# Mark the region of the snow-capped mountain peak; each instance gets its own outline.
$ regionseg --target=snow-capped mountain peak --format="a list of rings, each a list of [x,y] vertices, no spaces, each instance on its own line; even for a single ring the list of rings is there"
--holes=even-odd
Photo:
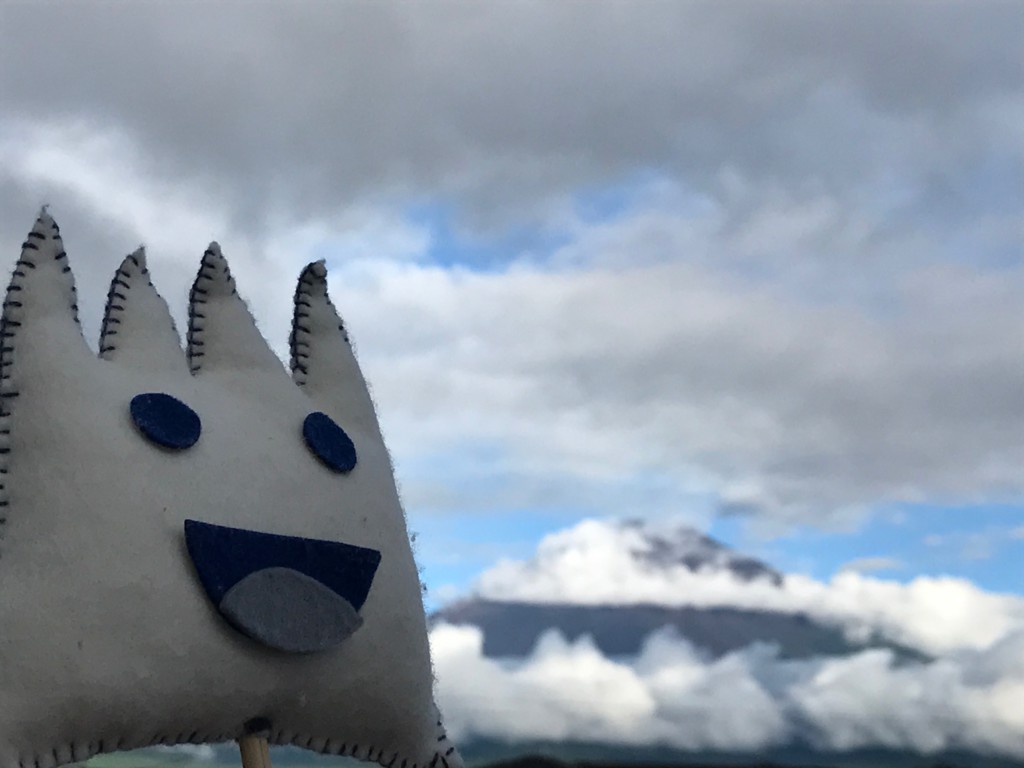
[[[740,554],[688,526],[634,521],[616,522],[587,519],[568,529],[551,534],[542,539],[534,556],[526,561],[502,560],[478,578],[474,591],[478,597],[492,600],[592,604],[731,604],[736,591],[750,593],[745,600],[755,605],[783,586],[784,576],[758,560]]]
[[[640,539],[640,545],[629,549],[637,561],[656,569],[661,569],[683,566],[692,572],[728,572],[741,581],[765,580],[777,586],[782,584],[783,575],[760,561],[738,553],[725,545],[689,526],[677,525],[670,527],[660,527],[641,520],[627,520],[619,526],[625,531],[633,531]]]

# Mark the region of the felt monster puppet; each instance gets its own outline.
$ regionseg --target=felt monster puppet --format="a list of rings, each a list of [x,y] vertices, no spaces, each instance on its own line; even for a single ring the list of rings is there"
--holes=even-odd
[[[0,768],[49,768],[103,752],[151,745],[228,741],[260,729],[271,742],[353,756],[394,768],[460,768],[461,760],[446,735],[432,697],[432,677],[419,581],[391,468],[370,396],[326,287],[325,266],[314,262],[303,271],[296,290],[289,377],[256,328],[216,244],[206,250],[191,293],[187,353],[183,354],[166,305],[150,283],[142,251],[125,258],[110,288],[97,359],[84,341],[78,322],[74,282],[57,226],[44,210],[24,244],[4,302],[0,359],[0,503],[4,512],[0,548]]]

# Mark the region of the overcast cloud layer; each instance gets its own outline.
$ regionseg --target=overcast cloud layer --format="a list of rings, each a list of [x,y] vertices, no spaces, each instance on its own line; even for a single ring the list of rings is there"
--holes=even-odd
[[[1016,2],[929,5],[664,3],[564,6],[539,3],[224,7],[4,5],[0,10],[0,241],[11,261],[39,203],[49,201],[67,236],[88,327],[96,329],[108,277],[123,254],[145,240],[156,279],[180,321],[187,286],[207,240],[220,239],[265,334],[283,351],[292,281],[306,260],[328,257],[334,294],[353,332],[378,399],[409,509],[427,511],[543,506],[580,512],[747,513],[771,526],[848,524],[882,502],[1019,502],[1024,492],[1024,266],[1024,105],[1019,53],[1024,13]]]
[[[729,165],[746,178],[850,187],[889,173],[933,176],[938,196],[993,145],[1019,164],[1020,64],[1017,46],[1024,23],[1019,5],[1011,2],[873,5],[850,2],[822,6],[651,2],[642,11],[622,2],[584,8],[529,2],[470,6],[465,4],[304,6],[262,4],[243,13],[230,6],[193,7],[187,14],[175,5],[49,7],[6,5],[1,18],[0,91],[7,116],[37,120],[87,119],[139,139],[152,173],[208,179],[227,188],[237,211],[266,212],[263,206],[316,207],[329,214],[360,196],[388,189],[474,194],[483,214],[501,217],[497,201],[535,202],[537,192],[563,191],[641,168],[666,168],[703,188]]]

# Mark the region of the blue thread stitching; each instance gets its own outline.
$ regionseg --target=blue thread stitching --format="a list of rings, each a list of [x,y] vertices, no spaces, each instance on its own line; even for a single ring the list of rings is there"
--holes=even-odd
[[[108,338],[113,335],[117,335],[117,331],[110,328],[110,324],[121,324],[121,318],[114,315],[124,312],[127,301],[126,295],[116,289],[120,287],[130,291],[132,285],[121,277],[129,279],[134,276],[123,268],[123,264],[118,267],[109,288],[100,331],[99,348],[99,356],[103,359],[110,360],[109,353],[116,351],[117,347],[113,344],[108,343]],[[131,254],[125,259],[130,259],[138,268],[138,260]],[[123,303],[115,303],[115,298]]]
[[[309,319],[313,305],[313,289],[321,285],[324,291],[322,299],[333,310],[333,305],[327,292],[325,269],[318,263],[313,263],[306,266],[300,274],[293,300],[294,308],[292,325],[289,337],[290,369],[293,374],[293,379],[298,386],[305,386],[309,372],[309,365],[312,349],[312,329],[308,323],[300,322]],[[338,328],[345,342],[349,343],[349,338],[343,323],[339,322]]]
[[[197,352],[196,348],[204,345],[202,338],[204,328],[197,327],[196,320],[205,320],[207,316],[196,309],[199,305],[207,303],[209,291],[201,284],[216,278],[217,271],[214,265],[208,261],[215,257],[215,253],[208,247],[204,252],[198,272],[189,294],[188,327],[186,338],[186,353],[190,370],[194,374],[200,371],[203,364],[194,360],[204,356],[202,352]],[[231,296],[237,296],[237,289],[225,259],[221,271],[231,289]]]
[[[13,298],[24,290],[21,282],[27,275],[27,269],[35,270],[37,266],[31,255],[25,251],[40,251],[35,241],[46,241],[49,237],[35,228],[42,226],[42,218],[38,217],[32,231],[28,234],[21,254],[15,265],[3,303],[3,312],[0,318],[0,338],[11,341],[0,345],[0,384],[3,390],[0,394],[0,433],[9,439],[11,426],[11,402],[21,394],[17,390],[9,389],[14,358],[17,329],[22,328],[22,322],[10,319],[8,310],[23,308],[23,303]],[[63,248],[59,228],[55,222],[51,222],[51,237],[60,248],[54,256],[55,261],[66,261],[67,255]],[[0,475],[8,474],[8,461],[11,450],[9,443],[0,452]],[[0,488],[0,508],[9,508],[10,500],[5,483]],[[70,305],[75,323],[79,324],[77,300]],[[7,520],[5,515],[0,518],[0,538]],[[72,276],[70,285],[72,297],[78,294]],[[70,273],[70,267],[65,263],[61,270],[62,274]],[[38,757],[34,760],[38,766]]]

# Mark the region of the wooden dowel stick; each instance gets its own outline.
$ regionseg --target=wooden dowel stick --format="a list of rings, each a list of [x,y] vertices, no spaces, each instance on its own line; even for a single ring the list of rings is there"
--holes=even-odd
[[[271,768],[271,764],[268,741],[263,735],[249,734],[238,740],[241,756],[242,768]]]

